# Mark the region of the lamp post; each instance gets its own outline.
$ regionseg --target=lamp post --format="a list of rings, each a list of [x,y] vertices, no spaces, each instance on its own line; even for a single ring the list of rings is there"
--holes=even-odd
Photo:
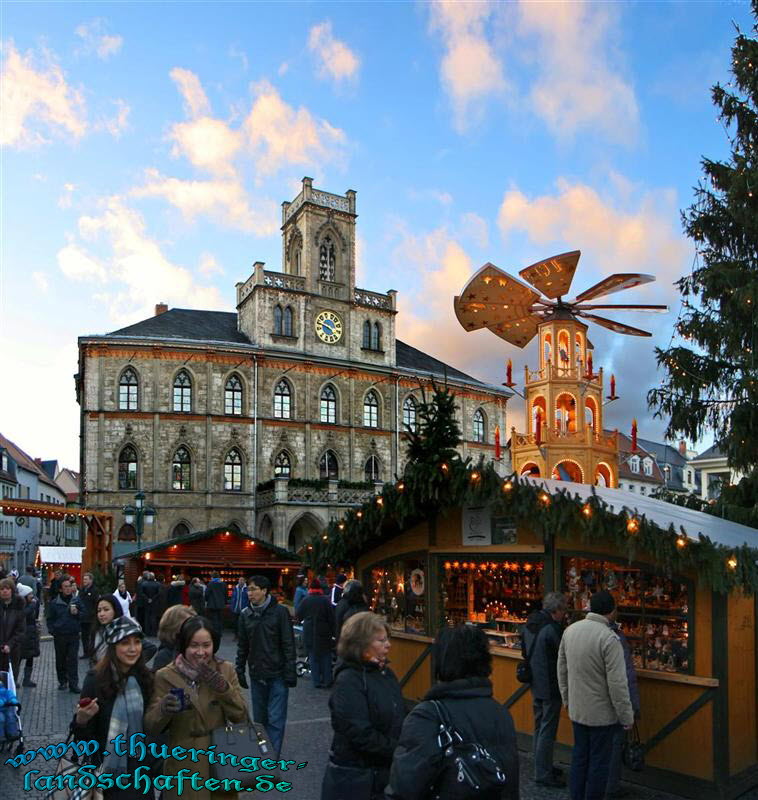
[[[156,512],[153,507],[145,504],[145,493],[140,489],[135,496],[135,505],[128,505],[123,508],[123,512],[126,524],[134,525],[136,533],[138,546],[139,551],[141,548],[141,541],[144,531],[144,524],[152,525],[155,519]]]

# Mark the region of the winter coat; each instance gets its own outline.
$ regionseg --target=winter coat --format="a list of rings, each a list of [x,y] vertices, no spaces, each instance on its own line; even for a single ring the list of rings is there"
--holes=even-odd
[[[226,607],[227,589],[225,583],[219,579],[212,579],[207,585],[205,591],[205,602],[207,610],[222,610]]]
[[[332,606],[336,606],[341,599],[344,591],[344,586],[340,586],[336,584],[331,587],[329,597],[330,602]]]
[[[609,626],[620,640],[624,653],[624,659],[630,696],[631,701],[635,716],[639,715],[641,708],[641,704],[638,684],[636,670],[633,662],[631,650],[628,640],[617,623],[613,623]]]
[[[153,579],[148,579],[141,582],[139,589],[142,595],[143,601],[143,606],[147,609],[148,607],[157,609],[156,603],[158,602],[160,595],[160,585],[158,581]]]
[[[99,595],[94,585],[87,587],[81,587],[76,597],[75,602],[79,610],[78,620],[83,623],[91,623],[95,618]]]
[[[329,703],[334,734],[332,744],[332,760],[341,765],[368,767],[388,771],[399,736],[405,712],[401,689],[394,673],[389,667],[381,668],[375,664],[340,661],[336,667],[334,685]]]
[[[533,697],[540,700],[560,700],[560,692],[558,684],[557,671],[558,652],[563,629],[560,623],[556,622],[548,612],[541,610],[530,615],[523,633],[524,645],[528,654],[532,674],[531,689]]]
[[[246,585],[240,586],[238,585],[233,588],[231,595],[230,604],[231,613],[238,614],[249,605],[249,598]]]
[[[167,595],[166,608],[183,603],[183,591],[186,583],[182,580],[172,581],[169,586]]]
[[[205,598],[206,590],[202,584],[191,584],[189,590],[189,596],[190,604],[197,614],[197,615],[202,616],[206,608]]]
[[[224,726],[226,721],[240,722],[248,718],[247,706],[234,669],[230,662],[218,660],[214,664],[230,686],[224,693],[213,692],[208,685],[190,683],[177,669],[173,663],[156,672],[153,695],[145,716],[145,726],[148,733],[157,735],[165,732],[168,736],[170,748],[178,747],[207,749],[211,743],[211,731]],[[182,688],[188,693],[191,704],[191,709],[175,714],[163,714],[160,707],[161,699],[174,688]],[[206,758],[200,757],[197,763],[169,759],[164,762],[163,774],[176,774],[180,769],[189,767],[205,778],[210,777],[211,766]],[[212,791],[202,789],[188,793],[196,800],[237,800],[237,792]],[[163,800],[181,800],[175,789],[171,791],[163,790]],[[186,788],[183,797],[187,796]]]
[[[40,634],[37,621],[39,601],[36,599],[26,604],[24,611],[25,617],[25,633],[22,641],[20,657],[22,660],[36,658],[40,656]]]
[[[347,620],[356,613],[364,612],[370,610],[366,603],[362,593],[356,597],[352,595],[348,592],[348,595],[343,595],[335,609],[335,639],[338,643],[341,634],[342,628]]]
[[[50,632],[53,636],[78,636],[80,632],[79,615],[71,613],[68,606],[76,600],[72,595],[67,598],[60,594],[55,598],[50,605],[47,627]]]
[[[261,680],[278,677],[282,678],[287,686],[294,687],[297,681],[295,665],[295,644],[290,614],[283,606],[279,605],[273,596],[269,595],[269,603],[262,612],[250,605],[240,613],[238,627],[238,647],[236,667],[238,673],[244,673],[246,665],[253,680]]]
[[[0,602],[0,645],[8,645],[10,649],[10,654],[0,653],[0,669],[7,670],[7,662],[9,658],[14,667],[14,671],[18,671],[18,663],[21,657],[22,644],[26,630],[26,620],[25,601],[13,593],[9,603]]]
[[[558,678],[563,704],[568,707],[569,716],[572,721],[589,726],[606,726],[619,723],[625,726],[633,725],[634,717],[630,696],[622,645],[604,616],[589,611],[586,618],[569,626],[564,633],[559,647],[558,668]]]
[[[295,613],[297,613],[300,604],[308,595],[308,589],[304,586],[298,586],[295,590],[294,598],[293,602]]]
[[[174,660],[177,654],[175,647],[161,642],[160,646],[154,656],[150,665],[151,670],[155,672],[172,663]]]
[[[328,598],[320,592],[311,594],[301,602],[297,615],[298,620],[303,623],[303,640],[306,648],[316,656],[322,655],[331,651],[333,647],[335,629],[334,610]]]
[[[453,726],[463,737],[464,742],[476,742],[485,748],[503,767],[507,781],[504,789],[476,795],[484,800],[517,800],[519,796],[519,762],[515,727],[510,713],[492,697],[492,682],[487,678],[473,677],[435,684],[428,692],[423,700],[437,700],[443,703]],[[431,702],[420,702],[406,717],[392,763],[386,797],[396,800],[420,800],[431,797],[430,790],[441,770],[443,755],[437,741],[439,718]]]

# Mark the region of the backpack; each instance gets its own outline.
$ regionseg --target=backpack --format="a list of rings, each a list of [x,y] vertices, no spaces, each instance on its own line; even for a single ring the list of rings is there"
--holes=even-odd
[[[506,783],[506,777],[503,767],[488,750],[476,742],[464,741],[463,737],[453,725],[442,701],[430,700],[437,713],[439,722],[437,742],[442,752],[442,768],[435,781],[430,796],[436,800],[471,800],[494,790],[502,790]]]
[[[538,636],[543,627],[551,621],[540,611],[532,614],[523,627],[533,634],[531,649],[528,651],[525,645],[522,649],[522,659],[518,664],[516,670],[516,677],[519,682],[526,684],[531,684],[533,677],[530,661]]]

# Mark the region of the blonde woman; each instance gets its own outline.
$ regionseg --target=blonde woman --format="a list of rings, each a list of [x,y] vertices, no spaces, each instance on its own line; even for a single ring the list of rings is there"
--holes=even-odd
[[[161,617],[158,629],[158,635],[160,646],[151,663],[151,669],[155,672],[173,662],[176,655],[176,642],[178,633],[185,620],[196,615],[196,611],[190,606],[180,605],[170,606]]]

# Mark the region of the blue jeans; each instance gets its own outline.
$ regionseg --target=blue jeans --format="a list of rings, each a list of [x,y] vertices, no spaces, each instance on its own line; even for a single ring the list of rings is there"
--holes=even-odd
[[[604,800],[608,781],[609,765],[615,735],[620,726],[617,724],[605,726],[588,726],[573,721],[574,744],[571,763],[570,780],[570,800]]]
[[[534,730],[533,744],[534,754],[535,781],[540,782],[552,781],[553,775],[553,751],[559,722],[562,703],[560,697],[547,700],[533,698]]]
[[[330,685],[332,681],[332,660],[331,651],[317,654],[312,649],[309,653],[309,661],[314,688],[325,687]]]
[[[250,687],[254,721],[262,724],[267,730],[271,744],[275,754],[272,758],[277,759],[280,755],[286,725],[288,697],[289,690],[282,678],[270,678],[263,680],[251,679]]]

